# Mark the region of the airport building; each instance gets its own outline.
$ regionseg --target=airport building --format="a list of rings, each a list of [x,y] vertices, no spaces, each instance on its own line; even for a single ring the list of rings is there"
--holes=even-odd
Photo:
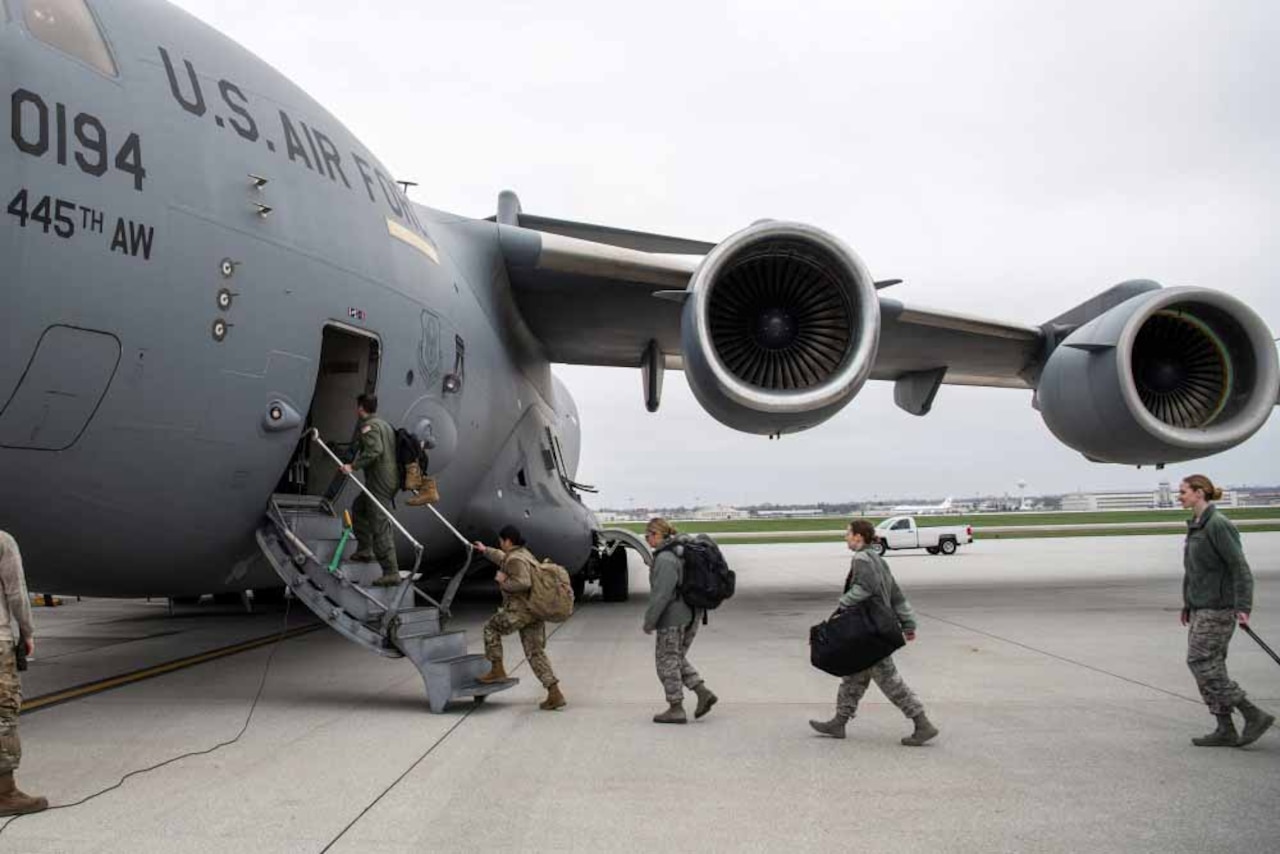
[[[749,518],[749,512],[731,506],[723,505],[717,505],[698,508],[691,513],[691,519],[699,521],[728,520]]]
[[[1280,489],[1271,487],[1237,490],[1237,506],[1246,507],[1257,507],[1280,506]]]
[[[824,515],[820,508],[799,508],[797,509],[763,509],[754,511],[754,515],[760,518],[792,518],[819,517]]]
[[[1063,511],[1087,512],[1121,510],[1175,509],[1179,507],[1176,490],[1167,482],[1161,482],[1154,490],[1142,491],[1111,491],[1087,493],[1072,493],[1063,496],[1061,507]],[[1238,491],[1224,489],[1223,498],[1215,503],[1227,507],[1238,506]]]

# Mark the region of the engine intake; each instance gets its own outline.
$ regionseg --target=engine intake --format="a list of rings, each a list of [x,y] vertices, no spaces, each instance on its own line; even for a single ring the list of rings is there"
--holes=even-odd
[[[686,376],[700,404],[720,422],[742,431],[763,434],[794,432],[813,427],[835,414],[858,392],[870,373],[878,345],[879,305],[872,278],[858,257],[836,238],[810,225],[762,221],[732,235],[708,254],[690,282],[682,323],[682,347]]]
[[[1076,330],[1050,355],[1037,390],[1037,402],[1047,425],[1060,440],[1094,460],[1134,464],[1157,464],[1188,460],[1224,451],[1246,440],[1264,424],[1276,403],[1280,369],[1271,333],[1258,315],[1240,301],[1220,292],[1190,288],[1152,291],[1127,300]]]

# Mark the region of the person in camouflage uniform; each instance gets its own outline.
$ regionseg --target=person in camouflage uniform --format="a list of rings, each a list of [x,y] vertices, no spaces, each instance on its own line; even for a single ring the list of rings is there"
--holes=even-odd
[[[657,517],[650,520],[646,528],[646,541],[654,553],[650,571],[650,597],[644,618],[643,629],[646,634],[655,634],[655,663],[658,677],[665,693],[669,708],[653,716],[654,723],[685,724],[687,719],[683,704],[683,688],[694,691],[698,698],[694,716],[700,718],[707,714],[718,699],[688,660],[688,653],[696,636],[701,612],[689,606],[681,596],[680,586],[683,576],[681,540],[676,529],[664,519]]]
[[[920,746],[938,735],[938,729],[927,719],[922,703],[901,678],[890,656],[870,668],[843,677],[837,696],[836,715],[829,721],[809,721],[811,727],[820,733],[843,739],[847,722],[856,715],[857,707],[872,680],[888,698],[914,724],[914,733],[901,739],[903,745]],[[875,530],[868,521],[859,519],[852,522],[846,531],[846,542],[853,555],[851,566],[839,604],[841,608],[851,607],[873,596],[878,596],[897,617],[907,641],[914,641],[916,632],[914,611],[893,577],[885,560],[870,547],[876,540]]]
[[[485,653],[491,664],[491,670],[477,681],[491,683],[508,679],[504,666],[503,637],[518,631],[526,658],[534,674],[549,693],[539,707],[543,710],[558,710],[567,704],[546,652],[545,623],[533,615],[529,604],[533,572],[538,571],[538,561],[526,547],[523,537],[517,528],[507,524],[499,533],[499,548],[487,547],[478,541],[473,544],[475,549],[500,568],[495,576],[503,597],[498,612],[483,625]]]
[[[33,654],[35,648],[33,622],[20,553],[16,541],[6,532],[0,530],[0,817],[41,811],[48,807],[47,798],[28,795],[17,789],[13,774],[20,765],[22,753],[18,732],[19,715],[22,703],[22,690],[18,669],[12,624],[15,620],[20,631],[15,643],[23,645],[26,656]]]
[[[1226,665],[1228,647],[1237,624],[1248,625],[1252,608],[1253,579],[1235,527],[1211,502],[1221,498],[1222,492],[1204,475],[1193,475],[1180,482],[1179,499],[1183,507],[1193,511],[1185,541],[1182,625],[1189,626],[1187,663],[1203,699],[1218,723],[1214,732],[1191,740],[1197,746],[1244,746],[1257,740],[1274,723],[1275,717],[1249,702],[1243,689],[1229,677]],[[1231,709],[1239,709],[1245,720],[1243,732],[1237,735]]]
[[[352,442],[359,448],[356,457],[342,468],[345,473],[364,471],[366,488],[386,507],[390,507],[399,488],[395,454],[395,431],[387,422],[376,415],[378,404],[377,396],[363,393],[357,400],[358,429]],[[380,586],[396,586],[400,581],[393,531],[389,518],[378,509],[365,493],[361,492],[352,505],[353,531],[360,547],[350,560],[367,563],[376,559],[383,569],[383,575],[373,583]]]

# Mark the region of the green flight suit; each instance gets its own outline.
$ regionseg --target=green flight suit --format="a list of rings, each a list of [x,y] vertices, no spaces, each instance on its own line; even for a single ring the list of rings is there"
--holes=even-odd
[[[399,487],[395,455],[395,432],[388,423],[374,414],[359,421],[355,438],[360,450],[351,464],[354,471],[363,471],[366,487],[388,510]],[[393,530],[389,519],[375,507],[363,491],[352,505],[354,533],[361,549],[372,552],[386,575],[397,573],[398,569]]]

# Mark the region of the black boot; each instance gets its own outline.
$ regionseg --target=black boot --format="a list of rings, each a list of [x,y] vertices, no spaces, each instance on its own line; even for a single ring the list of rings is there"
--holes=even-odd
[[[1248,700],[1242,700],[1237,706],[1246,720],[1243,730],[1236,746],[1244,746],[1254,742],[1270,728],[1275,721],[1274,715],[1268,713],[1257,707]]]
[[[1238,736],[1230,714],[1215,715],[1218,723],[1215,731],[1204,736],[1192,738],[1192,743],[1196,746],[1216,747],[1221,746],[1236,746],[1238,742]]]

